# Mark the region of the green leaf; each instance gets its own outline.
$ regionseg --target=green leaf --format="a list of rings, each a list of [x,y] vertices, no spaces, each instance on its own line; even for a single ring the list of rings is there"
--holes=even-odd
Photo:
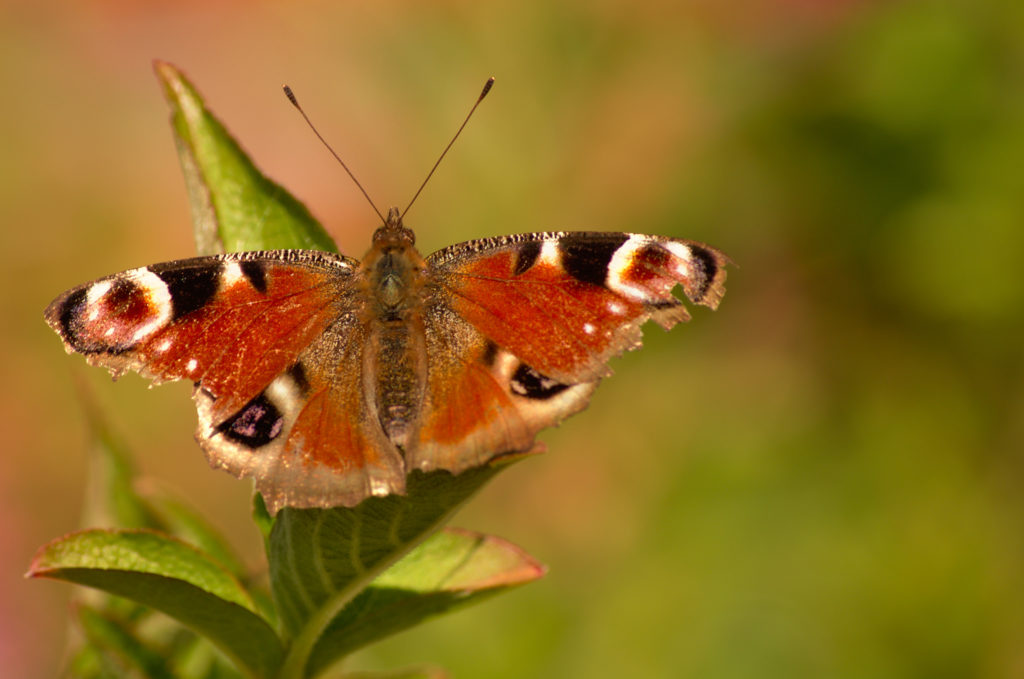
[[[175,676],[196,679],[241,679],[242,674],[230,664],[224,655],[217,652],[209,642],[201,637],[192,635],[191,643],[177,645],[173,651],[173,664]]]
[[[398,589],[410,592],[451,592],[466,594],[521,585],[541,577],[545,572],[545,567],[516,545],[498,537],[458,528],[446,528],[427,539],[374,581],[370,588]]]
[[[105,679],[116,675],[109,669],[104,656],[100,650],[92,646],[77,642],[70,651],[64,675],[78,679]]]
[[[252,518],[264,542],[265,551],[269,552],[269,543],[271,531],[274,521],[274,517],[270,515],[263,498],[259,492],[253,494]]]
[[[265,577],[260,579],[260,587],[252,583],[253,577],[233,548],[219,531],[197,511],[157,485],[140,483],[142,499],[151,514],[156,517],[159,531],[167,533],[197,548],[226,569],[237,579],[246,584],[248,593],[255,603],[257,612],[272,625],[276,625],[276,612]]]
[[[80,400],[95,448],[88,474],[88,490],[83,520],[89,526],[101,525],[126,529],[147,528],[171,534],[199,547],[219,560],[237,575],[243,570],[239,560],[223,537],[203,517],[154,483],[140,483],[128,446],[117,433],[97,406],[91,392],[83,381],[78,386]]]
[[[368,498],[353,508],[311,509],[284,508],[278,513],[271,533],[268,557],[272,587],[280,618],[294,640],[282,671],[282,678],[304,677],[307,658],[315,642],[338,613],[373,579],[446,521],[461,505],[509,462],[499,461],[455,476],[447,472],[412,472],[407,478],[407,494]]]
[[[151,514],[156,518],[158,529],[184,541],[215,560],[237,578],[245,578],[246,570],[241,560],[220,532],[199,513],[158,485],[148,483],[140,485],[143,501]]]
[[[395,561],[496,473],[493,467],[484,467],[455,476],[445,472],[422,473],[417,471],[409,475],[407,494],[368,498],[353,508],[311,509],[284,508],[278,514],[272,530],[268,557],[275,598],[286,629],[295,634],[339,592],[346,592],[354,585],[367,584],[385,567]]]
[[[136,675],[153,679],[174,679],[174,676],[162,654],[155,649],[149,647],[141,640],[123,623],[102,614],[89,607],[80,607],[77,612],[79,625],[89,645],[107,672],[120,676]]]
[[[354,650],[419,623],[426,619],[536,579],[544,574],[545,568],[517,546],[498,538],[459,529],[447,529],[431,536],[380,576],[334,619],[317,642],[310,656],[307,675],[314,676]]]
[[[168,492],[151,481],[140,482],[128,446],[97,407],[91,392],[82,382],[78,389],[81,403],[94,443],[94,451],[88,476],[88,487],[83,522],[90,526],[105,526],[126,529],[152,529],[171,534],[199,548],[216,559],[238,577],[244,576],[244,568],[239,558],[226,540],[204,517]]]
[[[220,565],[194,548],[178,540],[154,532],[87,530],[60,538],[43,547],[37,554],[27,576],[53,578],[100,589],[161,611],[207,637],[250,675],[260,677],[272,676],[281,661],[282,646],[273,629],[256,613],[250,597],[233,576]]]
[[[238,578],[243,578],[247,575],[243,564],[228,542],[203,516],[151,480],[138,479],[129,448],[96,405],[91,393],[85,385],[79,385],[80,400],[94,443],[94,452],[91,457],[83,522],[87,525],[127,529],[151,529],[172,535],[198,548],[216,560]],[[95,592],[85,600],[94,605],[107,605]]]
[[[172,111],[172,126],[192,209],[197,250],[201,254],[260,249],[315,249],[337,252],[335,244],[305,206],[279,185],[262,174],[223,126],[209,111],[195,88],[175,66],[156,60],[154,67]]]

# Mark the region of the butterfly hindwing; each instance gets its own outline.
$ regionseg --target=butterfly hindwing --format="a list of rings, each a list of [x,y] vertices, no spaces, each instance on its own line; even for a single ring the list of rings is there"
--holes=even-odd
[[[406,450],[407,466],[424,470],[445,469],[456,473],[481,465],[498,456],[523,452],[533,448],[536,431],[554,424],[583,408],[597,381],[569,386],[558,384],[538,374],[507,351],[502,349],[440,301],[427,307],[425,315],[428,376],[418,435]]]
[[[348,313],[339,315],[299,356],[289,369],[277,376],[258,396],[226,420],[220,422],[210,414],[215,403],[197,386],[196,399],[199,412],[199,438],[213,464],[240,477],[253,477],[272,514],[283,506],[353,506],[368,496],[404,492],[405,470],[399,451],[379,428],[366,395],[362,369],[366,335],[365,325],[355,313]]]

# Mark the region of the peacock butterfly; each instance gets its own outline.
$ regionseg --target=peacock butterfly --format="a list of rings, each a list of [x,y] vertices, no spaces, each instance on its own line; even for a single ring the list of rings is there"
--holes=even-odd
[[[529,233],[462,242],[422,258],[397,208],[390,209],[363,260],[308,249],[241,252],[167,262],[122,272],[73,288],[57,297],[44,312],[47,323],[62,337],[66,349],[118,375],[132,369],[155,382],[191,379],[199,420],[196,437],[212,466],[253,480],[272,514],[282,507],[354,506],[365,498],[403,492],[407,473],[414,469],[460,472],[533,447],[536,433],[585,408],[611,357],[641,346],[641,325],[651,319],[667,329],[690,318],[685,306],[671,294],[677,283],[690,302],[716,309],[724,293],[726,256],[698,242],[641,234],[584,232]]]

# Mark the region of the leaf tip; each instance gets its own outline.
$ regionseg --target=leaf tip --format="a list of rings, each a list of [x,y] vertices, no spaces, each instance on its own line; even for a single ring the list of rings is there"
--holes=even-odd
[[[473,591],[522,585],[543,577],[547,572],[547,567],[519,546],[509,541],[499,537],[459,528],[447,527],[446,532],[475,542],[476,546],[473,551],[477,561],[469,559],[456,571],[445,585],[445,589]]]
[[[74,531],[53,539],[38,548],[33,556],[28,568],[23,577],[27,579],[47,577],[48,573],[54,570],[51,561],[53,550],[66,540],[75,536],[79,531]]]
[[[193,85],[179,68],[169,62],[156,59],[153,63],[154,70],[163,87],[165,96],[172,107],[180,111],[186,118],[194,123],[202,114],[205,107],[202,99]]]
[[[169,62],[158,59],[153,59],[152,66],[154,71],[158,78],[165,87],[169,96],[172,83],[179,80],[183,77],[179,69]]]

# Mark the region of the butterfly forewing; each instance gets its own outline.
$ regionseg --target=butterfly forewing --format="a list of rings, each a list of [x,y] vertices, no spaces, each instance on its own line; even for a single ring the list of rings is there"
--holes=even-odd
[[[640,344],[640,325],[652,317],[666,327],[689,317],[684,307],[670,292],[680,284],[690,301],[715,308],[724,291],[726,257],[715,250],[698,243],[636,234],[562,232],[530,234],[465,243],[440,251],[427,260],[435,267],[440,286],[450,298],[451,308],[483,334],[544,375],[570,384],[592,380],[607,374],[606,363],[611,357]]]

